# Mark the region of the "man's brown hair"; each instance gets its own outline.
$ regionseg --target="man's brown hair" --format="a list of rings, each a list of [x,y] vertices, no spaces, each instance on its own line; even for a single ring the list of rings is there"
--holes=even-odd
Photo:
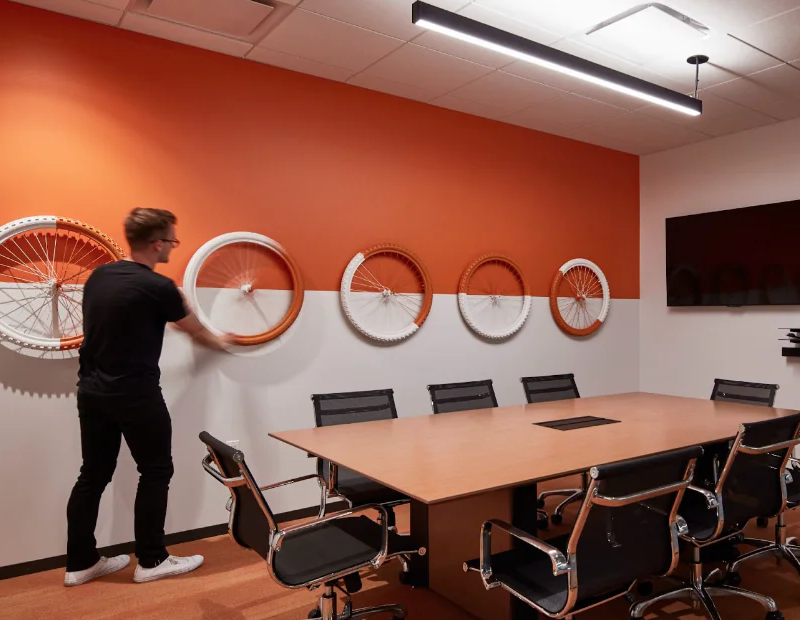
[[[127,240],[132,250],[143,250],[153,241],[162,239],[166,236],[170,224],[175,225],[178,220],[173,213],[167,210],[146,208],[134,208],[126,219],[124,225]]]

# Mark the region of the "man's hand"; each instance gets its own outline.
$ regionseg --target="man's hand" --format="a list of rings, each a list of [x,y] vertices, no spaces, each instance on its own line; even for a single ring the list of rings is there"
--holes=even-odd
[[[235,337],[231,334],[226,334],[222,337],[218,337],[203,326],[194,314],[190,312],[186,317],[174,323],[177,329],[187,334],[196,342],[210,348],[218,350],[225,350],[232,342]]]

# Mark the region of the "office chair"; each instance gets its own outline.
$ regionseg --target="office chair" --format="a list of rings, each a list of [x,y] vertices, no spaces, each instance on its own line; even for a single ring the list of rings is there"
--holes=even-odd
[[[756,406],[772,407],[780,385],[745,382],[722,379],[716,379],[710,400],[748,404]],[[763,529],[768,526],[768,519],[759,516],[756,524]]]
[[[311,397],[314,407],[316,426],[322,427],[379,420],[394,419],[398,418],[392,389],[339,393],[315,394]],[[325,480],[329,499],[339,498],[345,501],[351,507],[374,503],[383,504],[387,509],[390,521],[389,526],[393,529],[395,525],[393,507],[409,501],[407,497],[346,468],[338,467],[323,459],[317,459],[317,473]],[[325,515],[321,512],[319,518]]]
[[[404,619],[407,611],[400,605],[389,605],[353,610],[350,596],[361,589],[360,570],[377,569],[389,558],[402,558],[412,553],[424,553],[424,549],[414,549],[405,537],[399,536],[389,529],[386,509],[379,504],[370,504],[339,512],[308,522],[280,528],[262,492],[302,481],[315,479],[323,486],[324,482],[319,475],[310,475],[262,487],[258,486],[245,461],[245,455],[205,432],[201,432],[200,439],[206,446],[208,453],[202,462],[203,467],[213,478],[227,487],[231,493],[232,505],[229,523],[229,534],[236,543],[246,549],[253,550],[266,560],[268,574],[280,585],[287,588],[323,588],[317,607],[307,617],[325,620],[356,620],[390,612],[395,620]],[[343,612],[338,614],[335,588],[343,591],[346,597]],[[383,517],[379,524],[362,513],[373,510]]]
[[[720,543],[737,540],[748,521],[767,514],[779,514],[784,508],[786,501],[785,470],[789,453],[800,441],[800,414],[741,425],[718,479],[711,487],[691,486],[678,511],[687,523],[687,530],[681,538],[692,546],[693,557],[690,581],[682,583],[680,587],[634,605],[631,609],[631,618],[642,618],[646,609],[656,602],[683,597],[692,597],[703,606],[712,620],[720,620],[712,596],[717,595],[738,595],[757,601],[767,610],[766,620],[782,620],[783,616],[777,609],[774,600],[758,593],[734,587],[733,580],[707,585],[719,569],[704,577],[701,550]],[[740,562],[749,558],[746,554],[730,565],[734,573]],[[708,478],[698,471],[697,480],[702,481]]]
[[[464,571],[478,571],[486,589],[501,587],[548,617],[570,619],[574,615],[629,593],[639,578],[670,574],[679,562],[678,536],[683,524],[677,510],[691,479],[696,459],[703,453],[701,447],[690,447],[663,454],[592,468],[590,485],[572,532],[546,542],[504,522],[491,519],[482,525],[480,559],[466,562]],[[507,531],[515,540],[512,550],[492,554],[492,531],[496,528]]]
[[[732,402],[768,407],[772,407],[774,403],[776,392],[780,385],[745,382],[720,379],[715,379],[714,386],[711,396],[711,400],[719,401]]]
[[[524,377],[520,379],[522,383],[528,403],[538,403],[581,398],[573,374],[569,374],[533,377]],[[557,506],[550,519],[555,526],[563,521],[563,512],[568,505],[583,500],[588,486],[588,474],[582,473],[582,487],[578,489],[559,489],[542,492],[538,498],[538,507],[544,509],[546,498],[551,496],[567,498]]]
[[[494,392],[492,380],[486,380],[446,384],[430,385],[426,386],[430,394],[432,407],[434,414],[498,407],[497,399]]]

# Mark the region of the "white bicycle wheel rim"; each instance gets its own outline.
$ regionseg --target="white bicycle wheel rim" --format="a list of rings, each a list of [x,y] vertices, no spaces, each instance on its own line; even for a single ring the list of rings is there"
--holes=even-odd
[[[466,293],[458,293],[458,299],[459,309],[465,321],[471,329],[481,336],[488,339],[504,339],[509,337],[519,331],[526,321],[529,315],[532,303],[532,296],[522,296],[522,306],[520,312],[511,325],[503,329],[490,330],[482,328],[469,305],[469,297],[471,296]]]
[[[47,230],[59,230],[59,223],[71,226],[76,224],[85,229],[86,225],[55,216],[46,215],[44,216],[32,216],[12,221],[0,227],[0,247],[15,236],[29,232]],[[64,347],[64,337],[48,337],[27,333],[7,324],[3,315],[0,319],[0,337],[17,346],[44,351],[59,351],[77,346]],[[82,337],[82,332],[71,336],[68,340]],[[45,249],[45,259],[49,260],[49,253]],[[54,245],[53,252],[53,260],[55,261],[56,249]],[[87,235],[84,231],[83,235],[90,239],[92,235]],[[111,242],[118,252],[122,251]],[[8,256],[3,255],[7,261]],[[76,303],[78,301],[69,297]],[[91,240],[97,243],[96,239]],[[104,248],[108,251],[108,247]]]
[[[407,338],[416,332],[420,328],[417,324],[413,322],[405,328],[396,332],[390,333],[386,333],[378,332],[364,325],[356,316],[354,305],[351,303],[350,296],[353,279],[357,270],[366,260],[363,253],[358,253],[351,260],[345,270],[342,280],[340,290],[340,296],[343,309],[349,321],[359,332],[368,337],[378,341],[387,342],[393,342],[402,340]]]
[[[598,279],[600,283],[602,291],[602,301],[601,308],[596,318],[602,325],[607,317],[610,305],[610,289],[606,278],[602,270],[594,263],[588,259],[576,258],[567,262],[558,270],[564,275],[572,269],[578,267],[584,267],[593,272]]]
[[[257,233],[240,231],[223,234],[208,241],[199,248],[190,259],[185,272],[183,282],[184,293],[187,299],[201,324],[214,334],[220,337],[225,333],[216,327],[201,305],[197,293],[197,279],[204,263],[213,253],[229,245],[240,243],[251,243],[268,249],[276,254],[284,261],[287,254],[285,248],[275,240]]]

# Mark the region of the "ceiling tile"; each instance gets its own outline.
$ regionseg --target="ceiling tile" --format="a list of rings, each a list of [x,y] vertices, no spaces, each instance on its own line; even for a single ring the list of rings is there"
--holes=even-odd
[[[508,114],[503,110],[499,110],[483,104],[463,99],[456,98],[449,95],[445,95],[430,102],[431,104],[457,111],[494,120],[499,120]]]
[[[703,113],[699,116],[677,115],[670,110],[659,106],[650,106],[637,112],[672,123],[713,136],[720,136],[734,133],[777,122],[775,118],[739,105],[706,92],[701,92],[699,96],[703,103]]]
[[[246,57],[251,60],[332,80],[345,81],[354,75],[354,71],[314,61],[285,54],[261,47],[254,47]]]
[[[361,71],[403,44],[402,40],[391,37],[298,8],[285,19],[258,45],[283,53],[356,71]]]
[[[797,0],[676,0],[668,2],[671,6],[714,29],[731,32],[738,28],[742,28],[796,8],[798,4]]]
[[[130,0],[90,0],[94,3],[121,10],[125,10],[128,6],[130,4]]]
[[[501,71],[495,71],[453,91],[448,94],[455,98],[467,100],[481,104],[499,111],[504,111],[506,115],[519,111],[536,103],[555,99],[564,94],[563,91],[535,82],[530,81]]]
[[[710,87],[708,91],[715,95],[759,111],[764,111],[763,106],[787,99],[798,99],[800,104],[800,70],[789,65],[783,65]]]
[[[541,102],[509,116],[505,120],[511,123],[538,129],[544,124],[565,127],[574,127],[627,114],[626,110],[584,97],[567,93],[564,93],[561,97],[552,100]]]
[[[437,52],[409,43],[389,55],[367,69],[364,73],[389,80],[403,83],[429,90],[438,95],[443,95],[494,70],[491,68]]]
[[[622,116],[618,116],[593,125],[588,128],[601,135],[647,146],[647,152],[659,151],[709,139],[707,135],[644,114],[640,112],[632,112]]]
[[[760,111],[774,118],[781,120],[791,120],[800,117],[800,101],[796,100],[787,100],[775,101],[758,106]]]
[[[123,13],[121,10],[82,0],[13,0],[20,3],[92,21],[110,25],[117,25]]]
[[[436,97],[438,93],[430,91],[426,89],[390,80],[385,79],[372,75],[361,73],[350,79],[347,83],[357,86],[375,90],[400,97],[426,102],[430,101]]]
[[[199,30],[185,26],[136,13],[126,12],[119,26],[125,29],[169,40],[234,56],[242,57],[252,48],[252,44],[220,35]]]
[[[540,28],[563,36],[583,31],[640,3],[638,0],[561,0],[475,0],[475,5],[514,19],[522,23],[533,24]]]
[[[501,68],[515,61],[514,58],[502,53],[493,51],[440,33],[433,31],[427,30],[413,40],[414,44],[418,45],[480,64],[496,68]]]
[[[663,75],[680,84],[680,91],[685,92],[694,90],[695,67],[685,61],[690,55],[701,54],[709,56],[709,63],[700,66],[699,76],[701,88],[705,88],[727,81],[782,64],[773,58],[725,34],[715,34],[694,46],[675,50],[675,52],[658,60],[646,63],[645,68]]]
[[[458,12],[462,15],[477,21],[542,44],[549,45],[562,38],[563,35],[537,27],[533,22],[516,19],[513,13],[508,14],[497,11],[488,6],[483,6],[478,3],[472,3]]]
[[[304,0],[302,5],[303,9],[400,39],[408,40],[424,32],[423,28],[415,26],[411,20],[411,7],[414,0]],[[456,11],[468,4],[470,0],[433,0],[429,3],[451,11]]]
[[[734,30],[734,34],[743,40],[785,61],[800,57],[800,7],[795,9],[754,24],[746,28]]]
[[[598,134],[593,128],[593,124],[578,128],[551,128],[544,127],[542,130],[552,134],[590,144],[623,152],[634,154],[639,154],[647,150],[647,146],[620,139],[615,137]]]

